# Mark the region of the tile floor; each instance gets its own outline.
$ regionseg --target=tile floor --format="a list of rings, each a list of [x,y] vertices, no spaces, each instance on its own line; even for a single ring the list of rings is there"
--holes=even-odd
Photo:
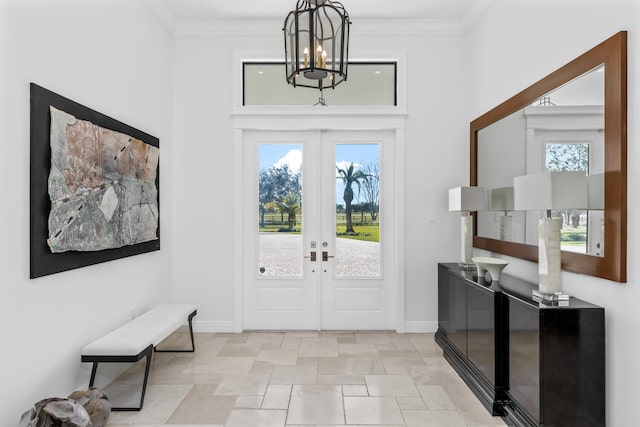
[[[284,427],[305,426],[320,427],[349,426],[484,427],[505,425],[499,417],[491,417],[444,359],[431,334],[398,334],[390,332],[248,332],[240,334],[196,334],[196,353],[154,353],[143,411],[138,412],[113,412],[107,427]],[[104,391],[114,399],[118,388],[125,390],[134,388],[141,372],[141,364],[129,369]],[[172,335],[163,345],[174,347],[188,343],[188,333],[181,331]]]

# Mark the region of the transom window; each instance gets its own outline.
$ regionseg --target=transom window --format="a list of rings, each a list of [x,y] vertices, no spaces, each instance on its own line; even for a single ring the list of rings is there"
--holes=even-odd
[[[348,79],[333,89],[325,89],[321,95],[327,105],[358,106],[397,106],[397,62],[349,62]],[[270,105],[274,106],[293,105],[313,105],[318,102],[321,94],[319,90],[302,87],[294,87],[286,82],[284,62],[243,62],[243,106]]]

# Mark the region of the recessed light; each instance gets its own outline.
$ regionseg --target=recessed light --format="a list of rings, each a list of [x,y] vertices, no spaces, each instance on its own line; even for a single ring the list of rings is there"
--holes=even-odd
[[[264,71],[260,70],[259,69],[258,74],[262,75],[263,73],[264,75]]]
[[[376,75],[380,75],[381,73],[381,71],[380,70],[376,70],[375,73]]]

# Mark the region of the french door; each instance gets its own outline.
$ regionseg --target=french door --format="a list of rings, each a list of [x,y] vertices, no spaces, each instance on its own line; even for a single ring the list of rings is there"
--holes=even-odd
[[[243,141],[243,231],[243,270],[244,330],[294,330],[395,329],[395,227],[396,217],[394,195],[394,133],[389,131],[245,131]]]

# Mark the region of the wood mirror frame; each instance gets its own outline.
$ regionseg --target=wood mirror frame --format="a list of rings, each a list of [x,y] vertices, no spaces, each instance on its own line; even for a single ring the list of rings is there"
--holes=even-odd
[[[562,270],[590,275],[619,282],[626,282],[627,210],[627,31],[622,31],[613,36],[476,119],[470,123],[470,183],[473,187],[478,184],[478,131],[532,103],[546,94],[597,67],[604,64],[605,102],[604,110],[605,122],[604,146],[605,150],[605,180],[604,257],[562,251]],[[537,246],[477,236],[477,218],[474,214],[474,229],[473,246],[480,249],[537,262],[538,258]]]

